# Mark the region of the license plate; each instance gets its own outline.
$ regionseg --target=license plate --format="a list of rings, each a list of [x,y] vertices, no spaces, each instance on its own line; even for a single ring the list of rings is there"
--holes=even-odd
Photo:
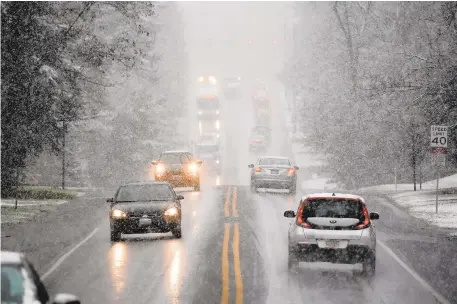
[[[279,170],[271,170],[271,174],[279,174]]]
[[[151,226],[152,222],[153,221],[149,218],[140,218],[139,222],[139,226],[142,227],[147,226]]]
[[[326,247],[329,248],[339,248],[339,241],[337,240],[327,240],[325,243]]]

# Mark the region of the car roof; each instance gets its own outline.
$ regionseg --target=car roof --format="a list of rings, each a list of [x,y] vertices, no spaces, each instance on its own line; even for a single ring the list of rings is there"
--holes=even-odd
[[[164,182],[150,181],[138,181],[134,182],[131,182],[123,184],[121,185],[123,186],[140,185],[149,185],[158,184],[156,185],[164,184],[168,184],[168,182]]]
[[[189,151],[185,150],[172,150],[168,151],[165,151],[160,154],[165,154],[180,153],[190,153]]]
[[[22,264],[22,260],[24,256],[22,253],[9,251],[1,251],[1,264],[14,264],[18,265]]]
[[[302,195],[302,200],[308,199],[311,198],[333,198],[348,199],[359,200],[363,202],[365,202],[364,198],[360,196],[351,194],[337,193],[315,193],[303,196]]]

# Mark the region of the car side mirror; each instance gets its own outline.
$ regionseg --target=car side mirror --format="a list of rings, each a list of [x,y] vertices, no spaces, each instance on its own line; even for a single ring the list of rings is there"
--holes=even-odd
[[[114,201],[114,199],[112,198],[108,198],[106,201],[106,202],[111,203],[115,202]]]
[[[299,170],[299,167],[298,166],[294,166],[295,170]]]
[[[379,218],[379,214],[375,212],[372,212],[368,215],[370,216],[370,220],[378,220]]]
[[[253,164],[249,164],[248,167],[250,168],[254,168],[254,165]]]
[[[53,302],[51,303],[56,304],[81,304],[80,300],[76,296],[69,294],[60,293],[55,296]]]
[[[289,218],[294,218],[295,216],[295,212],[291,210],[288,210],[284,212],[284,217]]]
[[[200,165],[204,162],[202,160],[198,160],[196,163],[199,165]]]
[[[184,196],[182,195],[177,195],[176,199],[177,197],[177,200],[183,200],[184,198]]]
[[[151,164],[153,165],[157,165],[158,162],[156,161],[152,161]]]

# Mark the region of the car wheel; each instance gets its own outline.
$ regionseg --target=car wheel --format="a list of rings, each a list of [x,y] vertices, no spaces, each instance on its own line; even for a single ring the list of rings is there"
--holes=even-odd
[[[121,240],[121,231],[116,230],[112,229],[111,228],[110,237],[111,241],[113,242],[117,242]]]
[[[367,256],[365,260],[362,264],[363,268],[362,273],[362,275],[367,277],[371,277],[375,274],[376,264],[376,258],[375,253],[371,252],[367,255]]]
[[[174,237],[180,239],[182,237],[181,226],[181,225],[178,226],[172,229],[172,233]]]
[[[298,258],[297,258],[295,250],[289,246],[288,263],[288,269],[291,270],[295,269],[298,266],[299,262]]]

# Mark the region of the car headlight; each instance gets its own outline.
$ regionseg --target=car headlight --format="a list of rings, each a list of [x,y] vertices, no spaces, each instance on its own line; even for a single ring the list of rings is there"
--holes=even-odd
[[[204,77],[202,76],[200,77],[199,77],[198,81],[200,82],[204,82]]]
[[[216,160],[216,164],[219,164],[219,160]]]
[[[203,113],[203,111],[198,111],[198,115],[202,115]]]
[[[162,164],[158,164],[156,168],[156,171],[159,175],[164,173],[165,171],[165,166]]]
[[[216,111],[217,116],[219,113],[219,111]]]
[[[172,207],[168,209],[165,212],[165,216],[176,216],[178,213],[178,209],[176,207]]]
[[[215,85],[217,82],[215,77],[213,76],[209,76],[208,80],[210,84],[211,84]]]
[[[218,119],[215,123],[215,126],[218,131],[220,128],[220,123]]]
[[[111,214],[112,216],[112,218],[123,218],[127,217],[127,214],[121,210],[116,209],[114,210],[113,210]]]
[[[190,166],[188,167],[190,172],[193,173],[197,173],[198,169],[198,167],[196,163],[192,163],[188,165]]]
[[[221,136],[218,134],[215,136],[218,138]]]

